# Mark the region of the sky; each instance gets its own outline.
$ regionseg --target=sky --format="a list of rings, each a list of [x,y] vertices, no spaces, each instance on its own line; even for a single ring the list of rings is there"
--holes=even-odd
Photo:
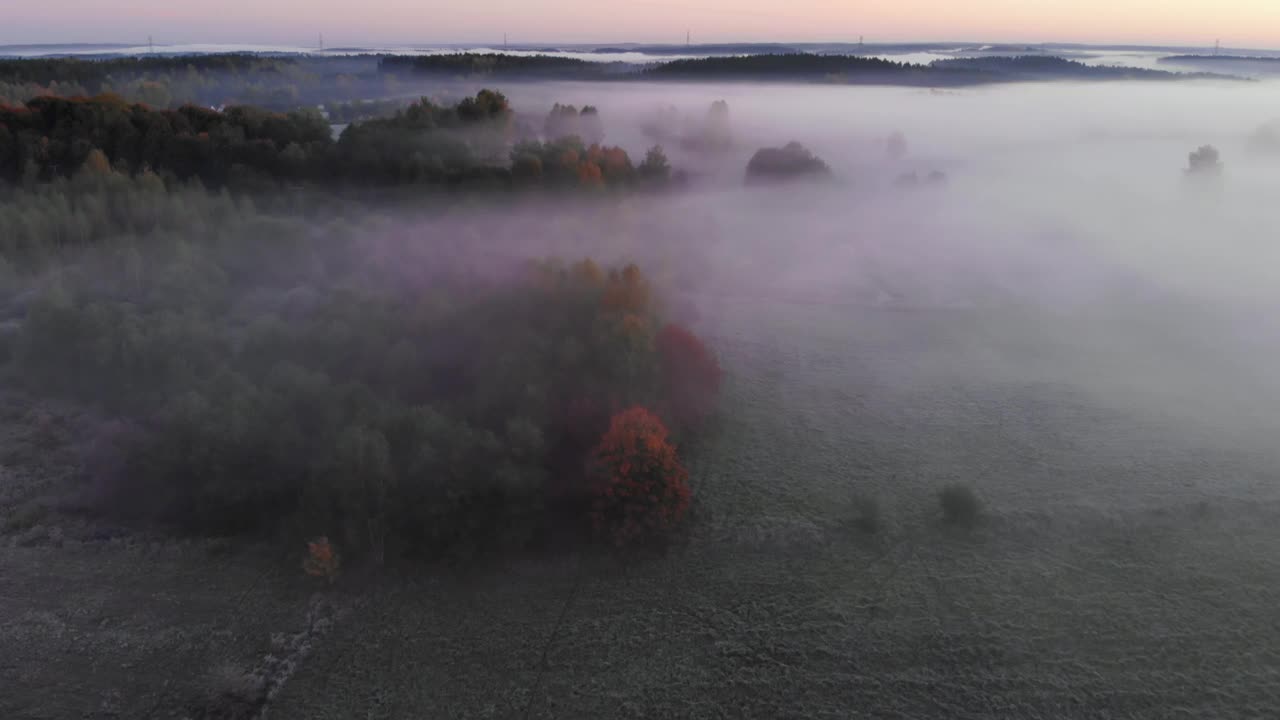
[[[1226,47],[1280,48],[1280,0],[688,0],[225,0],[5,0],[0,43],[107,42],[143,43],[149,35],[158,43],[271,43],[311,45],[322,32],[328,46],[443,42],[498,43],[506,32],[513,43],[625,42],[683,42],[688,30],[696,42],[757,41],[855,41],[863,35],[867,42],[937,41],[1134,43],[1210,46],[1219,38]]]

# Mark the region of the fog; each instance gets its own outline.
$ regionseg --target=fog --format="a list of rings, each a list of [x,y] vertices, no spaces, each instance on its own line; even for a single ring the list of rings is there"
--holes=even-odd
[[[868,313],[891,313],[900,333],[919,332],[932,351],[911,359],[935,377],[965,382],[1058,384],[1089,395],[1095,403],[1148,417],[1175,417],[1188,431],[1207,432],[1224,444],[1267,447],[1275,431],[1277,329],[1267,312],[1277,301],[1275,228],[1280,227],[1280,157],[1252,151],[1248,135],[1280,113],[1272,83],[1026,84],[942,92],[896,88],[730,85],[561,84],[506,87],[515,108],[537,115],[551,101],[599,106],[609,142],[637,153],[654,141],[641,131],[642,120],[666,104],[697,120],[713,100],[726,99],[731,109],[734,150],[719,156],[668,147],[674,167],[690,172],[689,187],[658,199],[633,202],[615,218],[608,239],[593,233],[566,248],[561,214],[522,210],[500,242],[551,252],[599,253],[596,242],[631,256],[662,255],[662,262],[698,270],[681,286],[707,330],[786,347],[798,341],[785,319],[773,324],[747,322],[762,304],[781,307],[839,306],[847,323],[828,332],[850,356],[878,339],[859,330]],[[756,148],[801,141],[833,168],[832,182],[745,188],[742,169]],[[1186,174],[1188,152],[1207,143],[1219,148],[1226,168],[1220,178],[1198,179]],[[927,173],[946,172],[946,187],[898,187],[893,180],[905,172]],[[893,131],[903,132],[910,149],[903,159],[889,160],[883,140]],[[880,371],[891,375],[902,358],[890,358]],[[938,334],[938,322],[968,331]]]
[[[0,574],[21,589],[0,601],[0,638],[15,638],[13,717],[90,715],[277,718],[726,716],[1031,717],[1274,716],[1279,578],[1279,326],[1280,131],[1258,132],[1280,116],[1276,82],[1192,81],[1005,84],[945,91],[829,84],[504,83],[465,104],[473,124],[445,104],[484,87],[421,77],[399,88],[434,100],[327,143],[326,119],[299,113],[310,146],[249,140],[243,123],[213,146],[176,133],[153,167],[93,149],[76,169],[24,167],[0,188],[0,356],[6,375],[0,522]],[[756,152],[794,143],[809,148],[804,177],[763,177]],[[560,120],[627,151],[552,142]],[[547,123],[553,103],[598,107],[598,114],[560,111]],[[221,168],[225,147],[259,165]],[[212,149],[199,166],[184,162],[191,144]],[[30,131],[18,148],[54,145]],[[103,659],[129,673],[88,672]],[[647,157],[661,143],[673,170]]]

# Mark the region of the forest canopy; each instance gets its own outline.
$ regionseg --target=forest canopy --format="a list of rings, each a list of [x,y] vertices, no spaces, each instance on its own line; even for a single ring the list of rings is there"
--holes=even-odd
[[[371,557],[523,547],[567,533],[637,541],[674,527],[687,504],[689,489],[676,453],[709,420],[720,370],[709,348],[666,318],[660,290],[638,266],[493,258],[477,264],[480,253],[450,250],[450,239],[407,234],[375,215],[354,227],[335,214],[310,218],[256,209],[247,198],[116,174],[83,175],[5,192],[1,220],[21,230],[0,246],[0,355],[13,388],[82,405],[100,418],[84,441],[89,506],[117,520],[212,534],[283,533],[292,537],[330,536],[348,554]],[[598,474],[590,463],[615,414],[645,407],[645,432],[661,434],[663,471],[644,480],[685,500],[661,506],[662,517],[633,526],[635,509],[591,517],[591,500],[628,471]],[[684,396],[692,382],[700,386],[695,406]],[[624,428],[608,441],[630,447]]]

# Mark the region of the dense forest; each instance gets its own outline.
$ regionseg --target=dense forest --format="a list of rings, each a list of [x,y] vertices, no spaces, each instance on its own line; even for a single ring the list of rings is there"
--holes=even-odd
[[[39,97],[19,106],[0,106],[0,177],[12,182],[44,180],[81,173],[155,174],[180,181],[196,179],[210,187],[230,186],[257,188],[285,183],[402,185],[407,183],[473,187],[608,187],[665,181],[669,170],[661,150],[656,148],[637,167],[623,149],[586,144],[576,135],[530,138],[516,144],[514,116],[504,95],[486,90],[453,106],[437,106],[427,100],[416,101],[391,116],[352,124],[335,141],[328,122],[312,109],[279,113],[248,106],[233,106],[220,111],[188,105],[175,110],[157,110],[110,95],[82,98]]]
[[[356,225],[348,212],[260,210],[249,196],[163,183],[156,175],[85,174],[0,190],[0,220],[7,229],[0,250],[0,354],[10,388],[79,404],[100,418],[84,439],[85,509],[122,522],[158,524],[188,533],[329,536],[346,554],[368,558],[505,549],[592,537],[625,545],[663,538],[689,507],[692,489],[676,449],[694,438],[714,410],[720,372],[714,356],[693,334],[668,320],[660,290],[637,266],[521,260],[519,254],[487,255],[446,238],[406,233],[393,214],[362,213]]]

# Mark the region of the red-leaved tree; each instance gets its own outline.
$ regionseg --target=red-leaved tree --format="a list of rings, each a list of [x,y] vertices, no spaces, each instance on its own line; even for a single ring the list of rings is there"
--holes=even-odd
[[[657,348],[664,387],[664,403],[669,412],[669,419],[676,424],[677,429],[697,427],[714,411],[720,389],[722,370],[714,354],[701,340],[686,328],[675,324],[667,324],[658,333],[655,342]]]
[[[666,428],[658,417],[643,407],[635,407],[614,416],[607,431],[592,454],[593,472],[591,518],[594,530],[619,546],[663,534],[679,522],[689,507],[691,495],[687,471],[680,463],[674,446],[668,442]]]

